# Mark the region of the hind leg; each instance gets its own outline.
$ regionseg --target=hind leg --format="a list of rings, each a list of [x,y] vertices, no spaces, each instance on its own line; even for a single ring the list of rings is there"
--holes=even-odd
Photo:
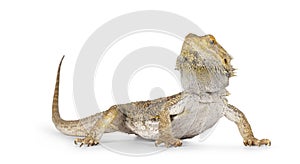
[[[103,134],[106,130],[110,129],[115,126],[112,123],[118,114],[117,106],[112,106],[106,111],[104,111],[102,117],[98,120],[96,122],[91,129],[87,135],[83,138],[76,138],[74,141],[75,144],[80,144],[80,147],[84,145],[91,146],[93,146],[99,144],[99,140],[100,140]]]

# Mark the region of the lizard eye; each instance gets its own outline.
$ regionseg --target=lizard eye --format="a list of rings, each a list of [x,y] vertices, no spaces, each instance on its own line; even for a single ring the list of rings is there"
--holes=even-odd
[[[214,45],[216,42],[215,38],[213,37],[215,36],[209,35],[208,36],[208,40],[209,44]]]
[[[213,45],[215,44],[215,40],[214,39],[210,39],[209,42],[212,46]]]

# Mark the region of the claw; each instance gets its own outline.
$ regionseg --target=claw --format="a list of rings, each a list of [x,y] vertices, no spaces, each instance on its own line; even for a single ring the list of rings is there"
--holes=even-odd
[[[159,146],[160,144],[164,143],[165,147],[169,148],[169,147],[173,146],[175,147],[182,146],[182,144],[181,140],[173,138],[167,139],[169,138],[165,139],[161,138],[162,139],[159,139],[155,141],[155,146]]]
[[[255,138],[252,138],[244,140],[244,145],[247,146],[257,146],[261,147],[259,146],[263,145],[271,146],[271,141],[267,139],[262,139],[260,140]]]
[[[93,146],[99,144],[99,143],[95,138],[90,136],[86,136],[86,137],[82,139],[80,138],[76,138],[74,141],[74,142],[77,146],[78,143],[80,143],[79,147],[82,147],[83,145],[87,145],[87,147]]]
[[[156,147],[160,145],[162,142],[160,141],[155,141],[155,145]]]

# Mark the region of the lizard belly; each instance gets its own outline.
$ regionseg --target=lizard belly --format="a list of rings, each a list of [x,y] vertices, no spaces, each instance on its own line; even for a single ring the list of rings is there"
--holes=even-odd
[[[224,102],[220,99],[214,100],[207,102],[202,102],[208,100],[196,95],[189,95],[180,101],[169,109],[171,117],[172,131],[174,138],[190,138],[195,136],[214,126],[219,119],[223,116]],[[126,120],[126,126],[130,129],[136,134],[142,137],[142,138],[154,140],[158,139],[159,135],[159,129],[158,131],[159,124],[159,120],[152,119],[148,120],[135,120],[128,118]]]
[[[174,117],[172,123],[172,132],[174,137],[177,138],[190,138],[195,136],[214,126],[217,122],[223,115],[223,104],[221,103],[217,103],[211,102],[213,103],[198,103],[196,106],[195,104],[189,108],[187,109],[181,114]]]
[[[154,120],[138,121],[134,121],[128,118],[126,121],[126,125],[136,134],[142,137],[142,138],[154,140],[158,139],[159,136],[159,132],[158,128],[159,124],[159,121]]]

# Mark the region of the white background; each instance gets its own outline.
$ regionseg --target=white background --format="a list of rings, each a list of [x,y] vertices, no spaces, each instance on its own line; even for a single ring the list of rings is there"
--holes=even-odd
[[[156,163],[160,162],[171,163],[224,163],[285,162],[299,162],[299,130],[299,61],[299,41],[300,35],[299,14],[299,6],[296,1],[251,1],[247,2],[235,1],[211,1],[207,2],[186,0],[182,2],[154,0],[147,2],[138,0],[114,1],[109,2],[87,1],[81,3],[70,1],[53,1],[49,2],[33,1],[18,1],[0,2],[0,60],[1,80],[0,91],[1,101],[0,105],[1,111],[0,117],[1,135],[1,163],[31,162],[36,163],[56,163],[60,162],[77,163],[98,163],[119,162],[142,163],[147,162]],[[70,119],[78,118],[74,108],[72,82],[74,69],[77,57],[82,46],[90,35],[100,26],[111,19],[126,13],[147,9],[164,10],[186,17],[198,25],[207,33],[213,34],[221,45],[234,57],[232,63],[237,69],[237,77],[231,78],[229,90],[232,94],[229,98],[230,102],[241,108],[248,118],[257,137],[261,138],[267,137],[272,140],[272,147],[247,148],[242,145],[242,140],[235,125],[225,119],[221,120],[213,134],[204,142],[199,143],[197,138],[185,142],[183,147],[170,149],[161,153],[144,157],[131,157],[117,154],[99,146],[88,148],[79,148],[72,143],[73,137],[64,136],[55,129],[51,120],[51,106],[57,66],[62,54],[67,55],[63,64],[60,103],[61,114],[63,118]]]

